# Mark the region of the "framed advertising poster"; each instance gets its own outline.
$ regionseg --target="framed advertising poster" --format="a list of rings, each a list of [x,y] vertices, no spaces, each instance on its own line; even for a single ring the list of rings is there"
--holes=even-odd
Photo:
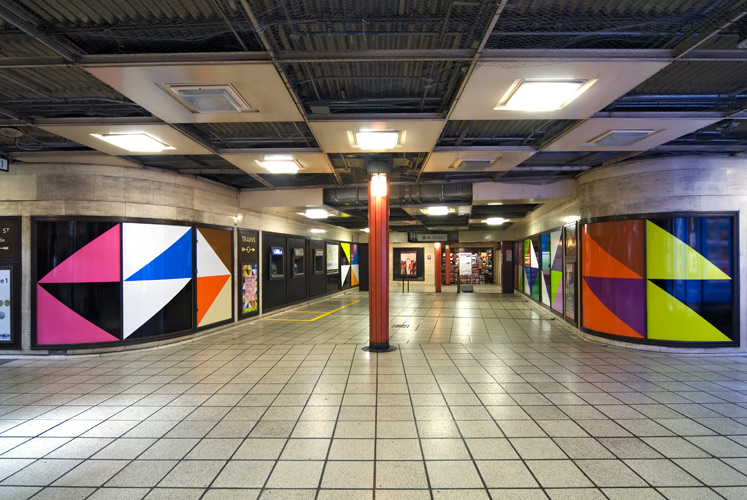
[[[424,281],[424,248],[393,248],[393,281]]]
[[[259,261],[259,231],[239,229],[238,234],[238,241],[239,271],[238,290],[240,299],[239,318],[242,319],[257,315],[259,314],[260,288]]]
[[[4,268],[0,268],[0,342],[8,342],[12,340],[12,321],[13,317],[12,310],[12,269],[8,267]]]

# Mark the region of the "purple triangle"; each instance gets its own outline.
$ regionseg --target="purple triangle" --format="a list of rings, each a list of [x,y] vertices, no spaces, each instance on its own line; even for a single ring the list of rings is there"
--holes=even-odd
[[[645,299],[645,279],[639,279],[594,277],[585,276],[584,280],[595,295],[612,313],[638,333],[645,338],[646,334]]]

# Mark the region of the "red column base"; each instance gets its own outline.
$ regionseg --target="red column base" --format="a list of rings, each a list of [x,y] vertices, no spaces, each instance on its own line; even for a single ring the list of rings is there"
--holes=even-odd
[[[396,347],[389,344],[389,342],[382,343],[378,343],[370,342],[368,346],[363,346],[362,350],[370,352],[390,352],[396,350]]]

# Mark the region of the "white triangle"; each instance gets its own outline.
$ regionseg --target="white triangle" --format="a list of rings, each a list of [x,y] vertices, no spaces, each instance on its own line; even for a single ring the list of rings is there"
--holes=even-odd
[[[544,277],[540,271],[539,280],[540,278],[541,290],[541,302],[547,305],[550,305],[549,292],[546,285]]]
[[[167,304],[190,282],[191,278],[145,281],[124,281],[123,286],[123,338],[126,338],[134,332],[151,318]]]
[[[533,244],[533,243],[530,239],[530,267],[533,268],[539,268],[539,263],[538,263]]]
[[[197,232],[196,258],[197,262],[197,277],[222,276],[230,274],[223,262],[217,255],[214,250],[198,229]]]
[[[340,266],[341,272],[341,287],[345,282],[346,278],[351,266],[349,265],[342,265]]]
[[[550,253],[551,251],[549,267],[552,270],[552,266],[555,261],[556,255],[559,248],[559,244],[562,231],[550,232]]]
[[[175,243],[191,228],[187,226],[176,226],[153,224],[125,223],[122,227],[122,255],[123,279],[126,280],[131,276],[151,262]]]

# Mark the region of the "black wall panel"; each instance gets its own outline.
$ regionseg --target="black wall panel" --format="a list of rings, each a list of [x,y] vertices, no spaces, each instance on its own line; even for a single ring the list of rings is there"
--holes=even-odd
[[[307,291],[306,280],[309,275],[308,262],[306,251],[306,239],[298,237],[288,237],[287,242],[286,253],[287,257],[286,261],[290,271],[287,275],[287,289],[286,298],[289,303],[305,299],[307,296]]]
[[[265,233],[264,232],[262,246],[262,263],[263,261],[262,291],[263,309],[268,310],[279,307],[287,303],[287,298],[286,294],[287,286],[287,279],[289,275],[289,270],[287,250],[287,238],[283,236]],[[277,256],[273,256],[273,250],[278,248],[282,249],[283,255],[282,266],[277,266],[273,265],[273,257],[277,260]]]
[[[309,297],[317,296],[326,293],[326,249],[324,240],[309,240],[309,252],[308,269]],[[321,252],[321,268],[319,268],[319,263],[317,260],[319,257],[319,252]]]
[[[359,258],[359,291],[369,291],[369,247],[368,243],[361,243],[358,248]]]

